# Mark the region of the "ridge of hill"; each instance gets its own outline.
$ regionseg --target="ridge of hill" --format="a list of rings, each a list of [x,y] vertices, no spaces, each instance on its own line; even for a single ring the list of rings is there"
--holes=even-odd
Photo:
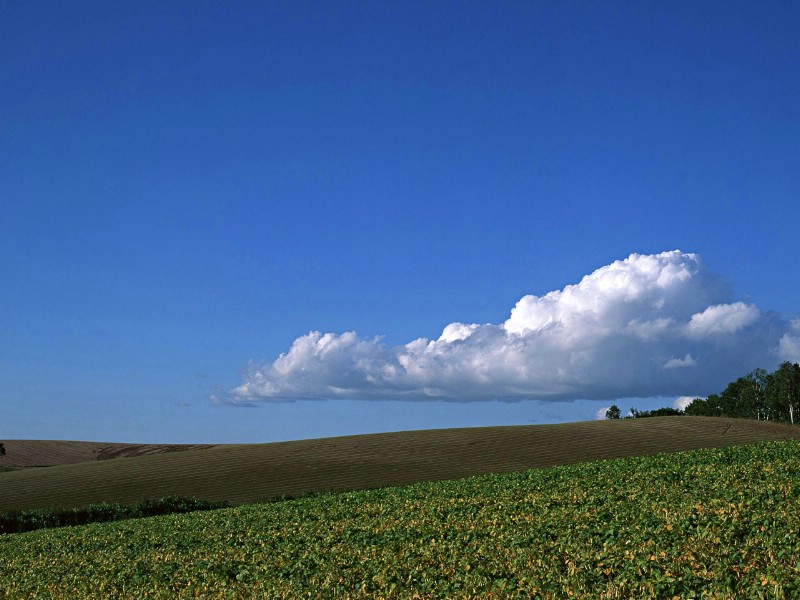
[[[215,444],[135,444],[54,440],[0,440],[4,444],[6,453],[0,457],[0,468],[19,469],[46,467],[112,459],[211,448]]]
[[[0,473],[0,512],[45,507],[75,507],[97,502],[130,503],[167,496],[195,497],[207,500],[224,500],[240,504],[323,491],[343,491],[401,485],[422,481],[450,479],[615,458],[729,446],[771,440],[800,439],[800,427],[738,419],[684,416],[568,423],[563,424],[410,431],[261,444],[220,445],[207,448],[80,463]]]

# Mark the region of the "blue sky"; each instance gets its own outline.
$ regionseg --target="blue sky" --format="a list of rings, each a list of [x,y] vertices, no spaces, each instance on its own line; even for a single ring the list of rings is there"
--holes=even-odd
[[[666,405],[686,394],[705,395],[744,370],[796,358],[800,197],[800,7],[792,2],[468,2],[456,3],[206,2],[32,2],[0,3],[0,437],[159,442],[254,442],[390,430],[584,420],[612,402],[642,408]],[[468,337],[440,340],[446,325],[480,325]],[[338,344],[335,355],[324,354],[318,340],[326,334]],[[686,273],[665,288],[660,273]],[[294,360],[290,368],[275,367],[281,353]],[[419,337],[434,345],[406,350]],[[609,286],[612,275],[633,291]],[[426,377],[412,377],[409,359]]]

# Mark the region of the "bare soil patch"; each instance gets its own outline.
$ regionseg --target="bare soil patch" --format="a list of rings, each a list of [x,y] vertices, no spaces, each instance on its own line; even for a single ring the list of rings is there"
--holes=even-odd
[[[129,457],[210,448],[214,445],[201,445],[133,444],[51,440],[0,440],[4,444],[6,452],[0,459],[0,467],[15,469],[22,469],[44,467]]]

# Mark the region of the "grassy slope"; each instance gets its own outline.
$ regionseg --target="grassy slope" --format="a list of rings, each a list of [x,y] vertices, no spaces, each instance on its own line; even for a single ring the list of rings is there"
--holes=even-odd
[[[751,421],[696,417],[669,417],[636,420],[594,421],[569,424],[417,431],[344,437],[255,445],[227,445],[204,449],[0,473],[0,512],[50,506],[79,506],[101,501],[125,503],[171,495],[245,503],[287,495],[296,495],[317,491],[344,491],[512,471],[602,459],[752,443],[758,441],[800,438],[800,428]]]

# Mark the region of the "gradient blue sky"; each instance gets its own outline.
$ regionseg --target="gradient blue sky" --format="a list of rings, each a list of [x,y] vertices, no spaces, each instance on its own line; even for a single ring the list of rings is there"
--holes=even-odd
[[[0,1],[0,438],[45,438],[156,442],[255,442],[402,429],[589,420],[607,399],[448,402],[380,400],[257,401],[252,409],[211,402],[240,385],[247,364],[268,365],[310,331],[380,336],[388,349],[421,337],[436,339],[448,323],[503,323],[522,296],[559,290],[632,253],[651,254],[677,249],[699,254],[708,270],[730,282],[730,296],[789,322],[800,311],[800,6],[795,2],[74,2]],[[619,401],[643,409],[672,403],[681,391],[655,398]]]

